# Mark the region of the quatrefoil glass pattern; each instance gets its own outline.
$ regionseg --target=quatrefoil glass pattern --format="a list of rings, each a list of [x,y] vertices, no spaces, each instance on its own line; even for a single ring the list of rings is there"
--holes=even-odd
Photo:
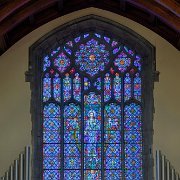
[[[79,48],[81,48],[76,52],[75,57],[76,55],[76,60],[75,60],[78,65],[80,65],[80,70],[84,71],[91,76],[93,76],[99,72],[104,70],[106,65],[108,64],[109,60],[109,52],[104,48],[107,47],[103,44],[99,44],[95,39],[92,39],[85,44],[81,44]]]
[[[123,52],[121,52],[115,60],[114,63],[114,65],[118,67],[118,69],[122,72],[126,71],[126,69],[130,66],[131,62],[131,59],[128,57],[126,56],[128,55]]]
[[[125,46],[121,46],[117,39],[110,38],[99,33],[87,33],[74,37],[74,39],[68,40],[43,58],[42,71],[43,69],[42,88],[43,124],[43,180],[58,180],[62,179],[67,180],[102,180],[119,180],[123,179],[130,180],[139,180],[143,178],[142,163],[142,155],[143,151],[142,144],[142,113],[141,102],[142,96],[141,57]]]
[[[56,57],[54,61],[54,65],[57,66],[58,69],[61,73],[65,71],[70,64],[70,60],[63,52],[61,53]]]

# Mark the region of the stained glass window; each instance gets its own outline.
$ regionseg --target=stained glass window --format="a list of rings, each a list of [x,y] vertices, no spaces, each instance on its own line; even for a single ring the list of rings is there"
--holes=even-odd
[[[101,180],[118,180],[122,179],[131,180],[138,180],[143,179],[143,160],[142,156],[143,152],[142,123],[143,112],[142,103],[142,64],[143,60],[140,55],[126,46],[122,45],[119,40],[98,32],[89,32],[77,36],[62,43],[43,58],[42,71],[43,71],[42,82],[43,129],[43,180],[58,180],[62,179],[67,180]]]

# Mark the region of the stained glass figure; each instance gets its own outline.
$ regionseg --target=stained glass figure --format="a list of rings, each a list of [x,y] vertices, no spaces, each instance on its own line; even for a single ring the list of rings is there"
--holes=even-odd
[[[115,76],[113,83],[114,92],[114,96],[117,101],[121,102],[122,87],[121,80],[121,76],[120,78],[119,73],[116,73]]]
[[[105,45],[104,44],[100,44],[94,39],[92,39],[85,44],[81,44],[80,47],[79,51],[76,52],[75,57],[76,55],[76,60],[75,60],[77,65],[80,65],[80,70],[83,71],[84,71],[91,76],[93,76],[99,72],[99,71],[103,71],[105,69],[105,65],[107,65],[109,61],[109,52],[105,49]]]
[[[101,169],[101,99],[100,95],[96,95],[96,94],[92,92],[87,95],[84,96],[84,144],[85,142],[84,149],[84,168],[87,169],[92,170]],[[93,176],[95,175],[90,173],[93,171],[89,171],[88,175],[86,176]]]
[[[64,101],[66,101],[70,99],[71,97],[72,88],[71,83],[72,79],[70,78],[68,72],[67,74],[66,72],[65,77],[63,80],[63,89]]]
[[[51,96],[51,78],[50,78],[48,73],[47,73],[43,80],[43,100],[45,103],[48,99],[49,101],[49,99]]]
[[[54,64],[61,73],[65,71],[70,64],[70,59],[64,54],[66,53],[61,52],[63,53],[61,53],[55,58],[54,63]]]
[[[141,101],[141,79],[138,72],[137,74],[136,72],[134,80],[134,98],[138,100],[139,101]]]
[[[111,88],[112,90],[111,83],[111,79],[109,73],[106,73],[104,80],[104,100],[105,102],[109,100],[111,97]]]
[[[143,109],[141,108],[142,94],[142,78],[141,74],[142,65],[142,61],[141,57],[128,47],[119,43],[117,39],[111,39],[107,35],[93,32],[89,32],[77,36],[72,39],[62,44],[43,58],[42,69],[42,86],[43,128],[43,160],[42,164],[44,180],[59,180],[64,178],[66,180],[99,180],[103,179],[108,180],[118,180],[122,179],[131,180],[138,180],[143,179],[142,162],[143,147],[142,128],[142,117]]]
[[[76,72],[75,77],[73,81],[73,91],[74,99],[78,101],[81,101],[81,80],[78,73],[77,74]]]
[[[126,56],[128,55],[123,52],[121,52],[115,60],[114,63],[114,65],[118,67],[118,68],[121,72],[125,72],[130,65],[131,63],[131,59],[128,57]]]
[[[132,89],[131,82],[131,78],[129,74],[130,73],[127,73],[124,79],[124,101],[126,101],[130,99],[131,97],[131,87]]]
[[[60,79],[58,74],[57,73],[53,79],[53,91],[54,99],[58,102],[62,101],[61,100],[61,79]]]
[[[81,137],[80,133],[81,125],[81,112],[80,107],[72,103],[64,107],[64,169],[69,169],[76,170],[74,169],[80,170],[81,168]],[[65,178],[66,176],[68,180],[70,177],[75,180],[76,177],[75,172],[77,172],[80,176],[79,171],[71,171],[69,175],[65,173]]]
[[[110,104],[105,106],[104,113],[104,125],[105,135],[104,133],[105,145],[104,150],[105,156],[104,160],[105,166],[105,179],[109,179],[108,178],[112,179],[116,177],[120,179],[121,175],[120,171],[121,169],[121,138],[120,134],[121,128],[121,110],[120,106],[113,103]],[[115,174],[116,171],[117,174]]]

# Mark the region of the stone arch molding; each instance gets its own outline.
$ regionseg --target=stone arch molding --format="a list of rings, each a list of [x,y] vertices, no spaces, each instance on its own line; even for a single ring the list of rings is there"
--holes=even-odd
[[[142,109],[143,107],[142,119],[143,129],[142,127],[143,147],[143,179],[148,180],[153,179],[153,160],[152,155],[153,133],[153,111],[154,107],[153,98],[153,93],[154,81],[156,76],[155,61],[155,48],[149,42],[139,35],[132,30],[108,19],[93,15],[89,15],[84,17],[79,18],[65,24],[53,30],[41,38],[30,47],[29,52],[29,68],[26,73],[26,81],[30,82],[31,92],[31,105],[32,127],[32,145],[33,149],[32,170],[32,179],[35,180],[43,179],[42,173],[43,169],[43,155],[42,157],[43,149],[43,137],[42,122],[43,124],[42,115],[42,104],[41,100],[42,92],[41,94],[42,86],[41,77],[42,73],[41,69],[42,65],[42,61],[43,57],[57,47],[78,35],[82,33],[89,32],[97,32],[108,35],[110,37],[114,37],[119,40],[121,44],[125,45],[141,56],[143,60],[142,81],[143,79],[142,92]]]

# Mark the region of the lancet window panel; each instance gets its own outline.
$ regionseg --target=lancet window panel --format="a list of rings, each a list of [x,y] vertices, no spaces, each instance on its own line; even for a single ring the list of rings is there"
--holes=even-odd
[[[62,43],[48,54],[42,59],[42,96],[41,100],[43,109],[43,180],[56,180],[60,179],[71,180],[85,179],[86,180],[98,180],[103,179],[114,180],[125,179],[130,180],[143,179],[143,140],[142,131],[143,127],[142,118],[143,114],[142,101],[142,80],[143,58],[134,51],[121,43],[120,39],[110,37],[107,35],[96,32],[87,32],[66,41]]]

